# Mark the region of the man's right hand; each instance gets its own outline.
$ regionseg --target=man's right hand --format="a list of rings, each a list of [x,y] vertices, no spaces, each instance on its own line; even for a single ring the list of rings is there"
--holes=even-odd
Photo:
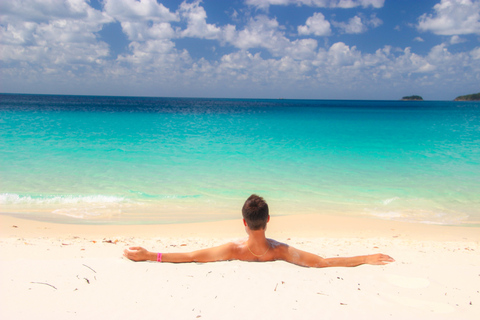
[[[156,254],[148,251],[145,249],[141,247],[131,247],[129,248],[124,250],[124,256],[133,261],[141,261],[152,260],[152,256],[153,256],[153,260],[156,260]]]

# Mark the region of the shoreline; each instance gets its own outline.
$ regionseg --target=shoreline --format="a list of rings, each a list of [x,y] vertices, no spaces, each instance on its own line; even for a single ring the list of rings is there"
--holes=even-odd
[[[470,226],[441,225],[378,219],[369,217],[338,216],[314,214],[298,214],[285,216],[273,216],[267,227],[267,235],[275,236],[320,237],[324,236],[333,237],[366,237],[373,236],[386,237],[403,235],[409,238],[417,240],[453,241],[460,239],[480,241],[480,227]],[[73,234],[79,234],[93,236],[109,235],[149,237],[174,236],[186,237],[190,236],[211,238],[239,236],[245,236],[244,230],[241,218],[228,220],[186,223],[150,224],[81,224],[43,221],[0,214],[0,238],[7,236],[37,237],[42,236],[67,236]]]
[[[155,319],[159,316],[178,319],[222,319],[228,314],[231,319],[255,318],[266,312],[268,318],[288,319],[292,318],[317,319],[319,315],[328,319],[350,319],[354,316],[371,319],[476,319],[480,310],[480,233],[477,228],[429,225],[361,218],[314,215],[273,216],[267,227],[267,236],[297,248],[327,257],[361,255],[381,252],[392,256],[396,262],[383,266],[366,265],[353,268],[304,268],[281,261],[261,263],[233,261],[200,264],[196,263],[177,264],[144,262],[133,263],[122,256],[123,249],[130,246],[142,246],[150,250],[163,252],[190,251],[218,245],[246,237],[241,219],[227,221],[166,225],[71,225],[28,220],[0,215],[0,300],[2,304],[2,317],[6,319],[28,318],[71,319],[101,318],[130,319],[134,318]],[[29,301],[29,307],[25,308],[25,301]]]
[[[134,225],[187,224],[193,222],[197,223],[230,220],[236,220],[241,214],[239,209],[243,204],[243,198],[232,201],[229,205],[223,204],[212,209],[211,204],[200,202],[185,203],[181,202],[173,202],[162,205],[151,203],[147,206],[125,208],[113,207],[96,205],[91,208],[77,204],[71,207],[67,206],[62,209],[51,207],[35,208],[27,208],[9,207],[8,200],[3,199],[3,205],[0,209],[0,214],[30,220],[67,224],[104,225]],[[345,207],[341,209],[328,206],[322,208],[311,206],[303,207],[294,202],[290,204],[278,199],[269,204],[275,217],[299,215],[313,215],[347,217],[403,222],[417,224],[468,227],[480,228],[480,219],[474,211],[468,214],[463,213],[462,208],[452,212],[447,210],[445,214],[439,213],[434,214],[435,210],[426,208],[420,209],[412,209],[403,214],[401,209],[398,213],[393,209],[389,209],[388,205],[397,201],[398,197],[383,199],[380,211],[371,210]]]

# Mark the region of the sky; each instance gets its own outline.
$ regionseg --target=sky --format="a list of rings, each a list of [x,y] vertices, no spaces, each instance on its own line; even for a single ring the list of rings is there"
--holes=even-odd
[[[0,2],[0,93],[76,94],[83,95],[238,98],[346,99],[397,100],[406,95],[419,95],[428,100],[451,100],[460,95],[480,92],[480,0],[185,0],[10,0]]]

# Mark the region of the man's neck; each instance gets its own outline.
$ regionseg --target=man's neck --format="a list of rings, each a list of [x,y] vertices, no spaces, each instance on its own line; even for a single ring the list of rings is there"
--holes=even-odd
[[[268,242],[267,241],[265,234],[265,230],[263,229],[259,230],[250,230],[249,236],[248,240],[247,240],[250,245],[257,245],[261,246]]]

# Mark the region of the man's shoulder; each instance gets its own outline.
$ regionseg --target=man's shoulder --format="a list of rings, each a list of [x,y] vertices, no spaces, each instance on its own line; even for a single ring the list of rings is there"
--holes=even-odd
[[[285,249],[289,247],[288,244],[283,243],[273,239],[268,239],[269,242],[272,249]]]
[[[274,254],[274,259],[277,260],[284,260],[288,252],[289,245],[272,239],[268,239],[272,250]]]
[[[245,240],[239,240],[235,241],[232,241],[225,244],[224,245],[227,249],[233,252],[234,251],[238,251],[245,247]]]

